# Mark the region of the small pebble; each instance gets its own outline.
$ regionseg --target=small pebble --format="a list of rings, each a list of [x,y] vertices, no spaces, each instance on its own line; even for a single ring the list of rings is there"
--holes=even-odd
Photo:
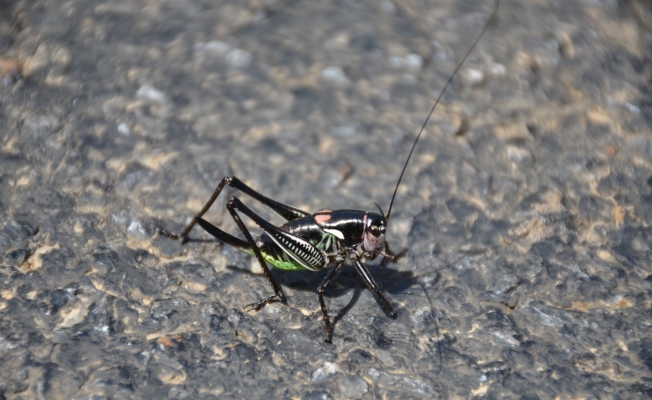
[[[218,56],[222,56],[228,53],[232,49],[227,43],[219,41],[212,41],[207,43],[197,43],[195,46],[195,51],[202,51],[208,54],[216,55]]]
[[[53,115],[31,115],[24,119],[22,130],[22,134],[31,134],[40,138],[45,137],[55,132],[61,128],[61,122],[59,118]]]
[[[244,50],[234,49],[227,53],[226,58],[227,62],[232,66],[238,68],[245,68],[251,64],[252,56],[250,52]]]
[[[502,78],[506,74],[507,70],[505,66],[499,63],[494,63],[489,67],[488,72],[489,77],[494,79],[498,78]]]
[[[49,64],[50,60],[49,53],[47,48],[44,44],[40,44],[37,48],[34,54],[23,62],[22,71],[23,75],[28,76],[45,68]]]
[[[321,381],[325,380],[334,375],[342,372],[341,368],[337,364],[330,362],[324,362],[321,367],[315,370],[311,375],[311,381]]]
[[[355,398],[363,395],[368,392],[368,386],[366,382],[361,378],[357,376],[346,376],[340,383],[339,387],[341,394],[343,398]]]
[[[354,135],[355,133],[355,127],[353,126],[341,126],[339,127],[335,127],[331,129],[332,132],[337,135],[343,137],[350,137]]]
[[[120,123],[117,129],[120,134],[125,136],[129,136],[131,135],[131,131],[129,127],[124,123]]]
[[[415,73],[419,72],[422,68],[424,62],[422,57],[416,54],[409,54],[403,57],[390,57],[389,62],[390,67],[397,69],[401,69],[406,71],[410,73]]]
[[[18,71],[19,65],[17,60],[8,58],[0,58],[0,77],[4,77],[9,75],[16,74]]]
[[[483,72],[479,69],[475,68],[467,68],[460,73],[460,78],[463,84],[468,87],[473,87],[479,85],[483,82],[485,77]]]
[[[148,85],[142,85],[136,93],[136,97],[142,100],[146,100],[157,103],[164,103],[168,100],[164,92],[157,89],[152,86]]]
[[[334,67],[330,66],[332,67],[327,67],[322,70],[321,75],[322,79],[326,82],[342,88],[350,85],[351,83],[350,81],[342,69],[338,67]]]

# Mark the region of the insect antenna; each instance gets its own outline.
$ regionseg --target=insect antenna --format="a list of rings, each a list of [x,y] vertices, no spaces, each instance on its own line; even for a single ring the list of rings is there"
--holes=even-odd
[[[378,209],[380,213],[384,218],[385,216],[385,215],[380,205],[376,202],[374,202],[374,203]]]
[[[468,50],[447,81],[437,98],[435,103],[430,111],[421,128],[414,142],[400,175],[391,200],[387,215],[385,217],[387,221],[390,216],[395,198],[401,181],[418,141],[435,109],[439,103],[443,95],[457,73],[465,61],[482,37],[488,28],[497,13],[500,0],[496,0],[495,5],[490,18],[486,23],[483,29],[473,44]]]

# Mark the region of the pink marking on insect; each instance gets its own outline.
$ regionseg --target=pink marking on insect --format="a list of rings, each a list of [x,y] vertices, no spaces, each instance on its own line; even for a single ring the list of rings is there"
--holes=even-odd
[[[322,225],[327,222],[332,218],[331,212],[333,212],[330,210],[322,210],[320,211],[314,215],[314,220],[316,224],[321,226]]]

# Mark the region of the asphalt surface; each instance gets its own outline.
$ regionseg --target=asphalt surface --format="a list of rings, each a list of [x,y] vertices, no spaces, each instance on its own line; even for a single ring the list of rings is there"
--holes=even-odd
[[[384,266],[370,262],[371,272],[398,313],[389,318],[350,265],[328,289],[325,298],[335,323],[332,345],[324,342],[324,328],[315,290],[324,273],[272,271],[288,298],[288,305],[274,303],[255,313],[243,307],[273,293],[252,257],[214,241],[198,228],[186,246],[157,234],[156,225],[177,233],[192,219],[224,176],[234,175],[268,197],[304,209],[387,209],[397,179],[414,138],[444,84],[487,21],[493,6],[492,1],[342,1],[338,2],[165,0],[161,1],[3,1],[0,8],[0,399],[162,398],[403,398],[652,398],[652,23],[650,1],[502,1],[496,18],[447,90],[414,153],[392,210],[388,239],[399,260]],[[277,225],[282,220],[247,196],[227,189],[205,218],[235,235],[239,234],[224,205],[234,195]]]

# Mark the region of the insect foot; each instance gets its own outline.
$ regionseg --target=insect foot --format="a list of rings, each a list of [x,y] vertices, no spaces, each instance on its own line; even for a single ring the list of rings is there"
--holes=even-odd
[[[178,240],[182,243],[180,244],[185,244],[187,238],[180,235],[175,234],[161,227],[152,224],[150,227],[154,233],[171,239]]]
[[[283,293],[281,291],[280,296],[275,294],[270,296],[264,300],[254,303],[249,304],[244,307],[244,311],[247,312],[251,310],[258,311],[268,304],[277,300],[283,304],[287,304],[287,301]]]

